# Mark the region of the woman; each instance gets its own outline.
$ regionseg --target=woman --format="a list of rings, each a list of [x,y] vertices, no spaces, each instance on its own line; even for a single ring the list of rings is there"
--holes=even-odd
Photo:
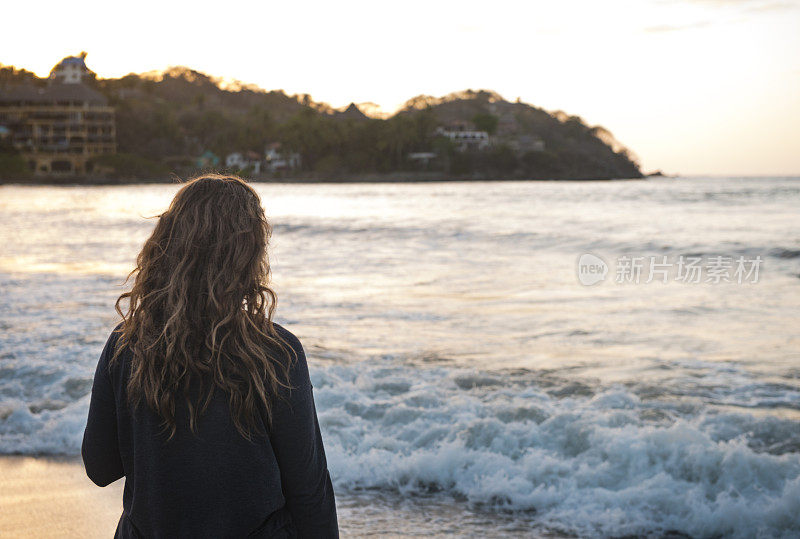
[[[188,182],[180,189],[138,256],[133,288],[119,297],[115,308],[123,319],[108,339],[96,369],[81,453],[88,477],[102,487],[124,476],[123,512],[117,527],[116,537],[337,537],[338,531],[334,495],[328,470],[303,348],[295,335],[272,321],[277,296],[268,286],[269,268],[266,252],[271,230],[256,192],[240,178],[208,174]],[[124,299],[129,303],[125,313],[119,305]]]

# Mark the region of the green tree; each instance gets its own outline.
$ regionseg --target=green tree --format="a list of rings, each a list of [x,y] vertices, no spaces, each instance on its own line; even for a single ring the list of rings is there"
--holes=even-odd
[[[491,135],[495,133],[498,125],[499,118],[489,113],[479,113],[472,117],[472,121],[478,130],[486,132]]]
[[[515,171],[518,165],[518,159],[515,151],[507,145],[499,145],[488,151],[486,158],[488,169],[493,172],[503,174],[509,174]]]
[[[31,175],[31,171],[23,157],[16,153],[4,152],[0,152],[0,179],[9,180],[19,180],[26,179]]]

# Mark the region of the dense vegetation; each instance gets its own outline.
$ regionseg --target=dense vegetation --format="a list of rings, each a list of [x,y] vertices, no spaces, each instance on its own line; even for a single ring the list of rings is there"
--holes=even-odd
[[[280,141],[286,149],[301,153],[303,166],[293,175],[323,179],[349,179],[360,175],[419,171],[423,170],[444,177],[472,178],[593,179],[642,177],[636,161],[604,128],[587,126],[580,118],[559,113],[553,114],[521,102],[512,103],[489,91],[467,91],[438,98],[419,96],[409,100],[401,110],[387,119],[369,118],[353,105],[342,113],[305,95],[288,96],[282,91],[266,91],[238,83],[223,85],[220,80],[186,68],[173,68],[163,73],[130,75],[117,79],[95,79],[87,82],[105,95],[116,110],[118,155],[99,158],[98,163],[124,177],[153,177],[175,170],[182,174],[194,166],[195,158],[208,149],[223,159],[229,152],[250,150],[262,154],[267,143]],[[493,134],[493,145],[483,150],[459,151],[451,141],[434,133],[437,126],[461,122]],[[0,70],[0,89],[17,83],[45,84],[29,72],[2,66]],[[544,141],[544,152],[514,146],[520,136]],[[435,152],[437,157],[425,164],[408,159],[411,152]]]

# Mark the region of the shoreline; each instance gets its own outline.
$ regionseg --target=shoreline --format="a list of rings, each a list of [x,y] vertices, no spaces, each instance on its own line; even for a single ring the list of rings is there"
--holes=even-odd
[[[124,478],[102,488],[93,484],[86,475],[80,456],[0,454],[0,528],[3,538],[69,538],[94,539],[113,537],[122,509]],[[356,493],[338,491],[336,496],[341,536],[420,536],[443,538],[461,534],[503,538],[528,534],[555,539],[573,537],[548,528],[534,525],[529,519],[520,519],[512,515],[489,512],[473,512],[448,498],[405,498],[396,494],[367,491]]]
[[[256,183],[283,184],[354,184],[445,183],[472,182],[502,183],[517,182],[606,182],[643,181],[655,176],[648,176],[637,178],[526,178],[512,177],[500,178],[489,176],[451,176],[438,174],[430,175],[392,173],[390,174],[356,174],[349,176],[323,176],[317,175],[272,177],[243,175],[249,182]],[[118,178],[85,176],[35,177],[19,179],[0,179],[0,185],[36,185],[59,186],[75,185],[98,186],[121,185],[139,185],[171,183],[179,183],[202,173],[182,175],[170,174],[162,178]]]

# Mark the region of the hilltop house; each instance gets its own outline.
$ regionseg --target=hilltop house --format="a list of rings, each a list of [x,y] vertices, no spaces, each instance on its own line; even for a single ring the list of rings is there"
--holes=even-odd
[[[83,53],[77,57],[66,57],[52,69],[46,86],[21,85],[0,91],[0,125],[11,132],[9,136],[13,148],[18,151],[36,176],[83,174],[89,171],[91,157],[116,152],[115,108],[109,106],[105,97],[85,84],[84,80],[93,78],[94,74],[87,68],[84,59],[87,54]]]
[[[85,63],[87,52],[82,52],[79,56],[67,57],[63,59],[55,66],[51,70],[48,80],[53,83],[74,84],[80,84],[86,79],[95,76],[87,67]]]
[[[358,121],[368,120],[370,118],[364,114],[356,104],[351,102],[345,110],[341,111],[336,111],[334,114],[334,118],[341,119],[346,119]]]
[[[443,136],[451,140],[455,144],[458,151],[478,150],[482,150],[489,147],[490,141],[488,132],[471,129],[465,124],[452,124],[446,127],[442,126],[437,127],[434,132],[436,135]]]
[[[226,168],[238,170],[246,170],[250,171],[254,174],[258,174],[261,172],[262,162],[261,156],[255,152],[249,151],[244,153],[236,152],[230,154],[226,157],[225,164]]]
[[[265,154],[266,168],[269,172],[277,172],[299,168],[301,164],[300,154],[295,152],[287,152],[283,151],[282,146],[280,142],[274,142],[266,146]]]

